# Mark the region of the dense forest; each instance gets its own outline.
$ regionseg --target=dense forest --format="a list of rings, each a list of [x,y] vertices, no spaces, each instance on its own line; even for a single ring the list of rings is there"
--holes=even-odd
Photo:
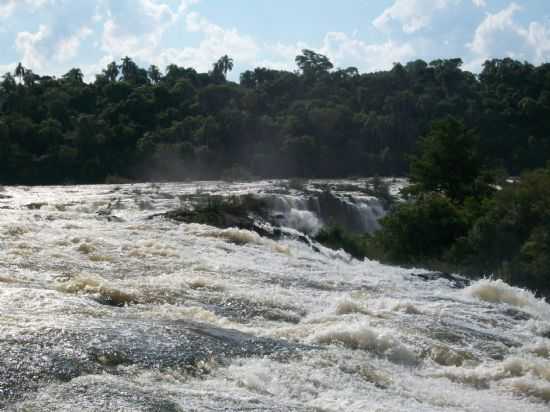
[[[545,165],[550,156],[550,63],[537,66],[508,59],[486,61],[479,76],[463,70],[461,59],[437,60],[429,63],[419,60],[405,64],[397,64],[389,71],[361,74],[356,68],[336,69],[327,57],[305,49],[296,59],[297,71],[291,72],[260,68],[242,73],[239,84],[226,80],[234,62],[227,55],[220,58],[209,73],[199,73],[193,69],[170,65],[163,74],[157,67],[141,68],[129,57],[111,63],[90,83],[85,82],[81,70],[74,68],[60,78],[38,75],[19,64],[14,73],[6,73],[0,84],[0,184],[96,183],[115,178],[155,179],[279,177],[334,177],[406,174],[420,137],[426,134],[434,120],[454,116],[479,135],[479,151],[486,164],[513,174]]]

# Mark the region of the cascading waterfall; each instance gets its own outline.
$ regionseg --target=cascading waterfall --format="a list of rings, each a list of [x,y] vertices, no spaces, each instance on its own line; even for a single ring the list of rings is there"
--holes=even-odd
[[[381,201],[376,198],[362,195],[345,193],[341,194],[336,194],[332,192],[297,194],[292,195],[270,194],[261,197],[267,201],[272,213],[282,226],[290,227],[309,235],[314,235],[325,225],[339,225],[350,231],[360,233],[372,233],[381,227],[378,222],[386,213]]]

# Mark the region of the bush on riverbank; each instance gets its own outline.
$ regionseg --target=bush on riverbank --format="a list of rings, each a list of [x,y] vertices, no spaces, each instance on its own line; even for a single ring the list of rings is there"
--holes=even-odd
[[[315,238],[315,240],[324,246],[333,249],[338,250],[342,249],[357,259],[363,259],[369,255],[368,251],[370,236],[368,235],[360,235],[351,233],[339,226],[333,226],[322,229]]]
[[[472,271],[472,269],[488,274],[494,274],[511,283],[544,291],[550,291],[550,169],[540,169],[523,174],[518,183],[509,183],[486,204],[486,212],[472,224],[466,237],[458,239],[448,253],[448,258],[462,265]]]

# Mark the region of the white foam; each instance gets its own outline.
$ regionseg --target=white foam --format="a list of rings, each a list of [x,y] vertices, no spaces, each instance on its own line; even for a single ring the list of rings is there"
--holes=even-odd
[[[533,293],[520,288],[511,286],[499,279],[497,280],[481,279],[465,289],[465,293],[470,296],[474,297],[486,302],[495,303],[502,303],[518,307],[539,315],[550,315],[550,306],[542,299],[536,298]]]
[[[383,411],[548,411],[545,388],[548,384],[549,340],[544,338],[550,331],[548,305],[530,293],[498,281],[480,281],[461,292],[438,282],[425,282],[409,275],[423,270],[402,269],[367,260],[353,260],[345,253],[321,248],[321,254],[302,242],[290,240],[275,242],[248,231],[215,229],[206,225],[180,224],[164,219],[147,219],[152,213],[139,208],[139,199],[150,200],[158,213],[178,207],[178,195],[196,193],[196,183],[171,183],[159,185],[58,187],[54,188],[7,188],[10,208],[0,215],[0,340],[23,339],[31,332],[39,336],[43,328],[74,330],[110,327],[113,318],[167,322],[192,321],[312,347],[300,350],[298,354],[236,360],[229,358],[208,368],[208,376],[178,376],[178,370],[146,371],[131,365],[119,376],[82,377],[40,389],[36,399],[52,399],[51,406],[62,400],[59,394],[78,393],[80,397],[67,399],[66,410],[85,409],[85,399],[102,398],[90,382],[112,382],[132,394],[137,388],[177,400],[184,410],[260,409],[264,410]],[[235,184],[201,183],[205,191],[227,195],[264,192],[275,186],[270,181]],[[316,206],[296,191],[296,200],[289,200],[287,217],[298,211],[296,224],[307,222]],[[118,213],[126,222],[111,223],[95,214],[116,201],[120,197]],[[362,213],[378,214],[375,202],[354,195],[350,202]],[[129,296],[133,302],[122,309],[99,304],[119,295]],[[34,202],[68,205],[63,212],[49,208],[31,212],[24,206]],[[172,196],[160,199],[155,193],[160,189]],[[533,317],[514,315],[526,311]],[[40,402],[30,408],[40,410]]]
[[[385,357],[394,362],[409,364],[413,364],[417,362],[417,357],[413,350],[409,349],[388,332],[381,332],[362,323],[357,324],[332,326],[321,330],[312,337],[313,342],[321,344],[340,344],[352,349],[359,349],[371,351]]]

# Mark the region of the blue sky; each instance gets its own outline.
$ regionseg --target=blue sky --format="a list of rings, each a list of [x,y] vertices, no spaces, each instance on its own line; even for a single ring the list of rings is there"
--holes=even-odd
[[[171,63],[206,71],[217,58],[224,54],[232,56],[236,63],[233,78],[241,71],[258,66],[295,70],[294,57],[304,48],[309,48],[329,56],[337,67],[356,66],[362,71],[372,71],[390,68],[394,62],[405,62],[419,58],[429,60],[437,58],[462,57],[468,70],[479,71],[484,59],[509,56],[539,64],[550,60],[550,0],[378,0],[229,0],[0,0],[0,72],[11,70],[18,61],[38,73],[59,75],[74,67],[81,67],[89,80],[111,61],[128,55],[144,66],[155,64],[162,68]]]

